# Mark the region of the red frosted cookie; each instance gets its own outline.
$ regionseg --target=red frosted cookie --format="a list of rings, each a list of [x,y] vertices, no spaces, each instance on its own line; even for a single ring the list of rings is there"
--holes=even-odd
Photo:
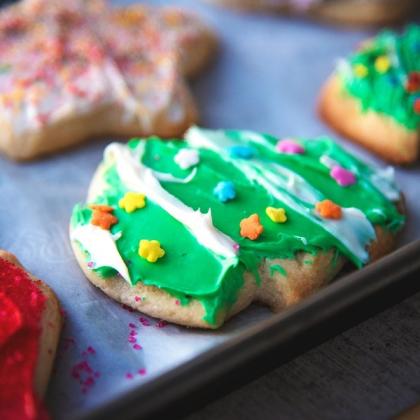
[[[5,420],[36,420],[49,418],[41,401],[46,390],[55,355],[62,323],[58,302],[54,294],[48,286],[25,271],[14,256],[0,249],[0,419]]]

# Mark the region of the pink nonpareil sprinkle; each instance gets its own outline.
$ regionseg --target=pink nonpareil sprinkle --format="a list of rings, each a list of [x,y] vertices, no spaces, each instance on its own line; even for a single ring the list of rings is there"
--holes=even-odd
[[[140,317],[139,320],[140,323],[144,326],[149,326],[151,325],[149,320],[148,319],[144,317]]]
[[[279,140],[276,145],[276,148],[279,152],[287,154],[303,154],[305,151],[304,147],[295,141],[291,139],[282,139],[284,140]]]
[[[126,373],[126,375],[125,375],[127,379],[133,379],[133,374],[131,373]]]
[[[138,302],[142,300],[140,296],[135,296],[134,298],[136,302]]]
[[[355,184],[356,180],[354,173],[338,165],[336,165],[331,168],[330,174],[331,176],[339,185],[344,187]]]
[[[167,326],[169,324],[164,320],[159,320],[156,325],[157,328],[163,328]]]
[[[146,373],[146,369],[144,368],[140,368],[142,369],[139,369],[138,373],[141,375],[145,375]]]
[[[131,328],[137,328],[137,327],[134,323],[130,323],[127,325]]]
[[[240,248],[240,245],[237,243],[234,243],[232,246],[233,249],[236,254],[239,250]]]
[[[141,350],[142,348],[142,346],[141,345],[136,343],[136,344],[133,345],[133,349],[137,350]]]
[[[128,342],[133,343],[135,343],[137,341],[136,337],[133,336],[129,336],[128,338]]]
[[[180,305],[180,301],[179,300],[175,300],[175,304],[179,306]]]

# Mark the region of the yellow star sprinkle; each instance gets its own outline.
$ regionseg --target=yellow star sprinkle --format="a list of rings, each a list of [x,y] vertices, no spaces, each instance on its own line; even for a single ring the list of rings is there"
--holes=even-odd
[[[138,209],[144,208],[146,204],[145,200],[146,196],[143,194],[132,192],[127,192],[122,199],[119,200],[119,207],[123,209],[128,213],[131,213]]]
[[[266,213],[269,218],[275,223],[285,223],[287,220],[285,209],[281,208],[267,207],[266,209]]]
[[[363,78],[367,76],[368,74],[368,69],[365,65],[361,64],[355,64],[353,68],[355,75],[359,78]]]
[[[375,63],[375,70],[376,68],[377,72],[382,73],[382,74],[387,72],[391,66],[391,63],[388,57],[386,56],[380,56],[376,58]]]
[[[155,240],[140,240],[139,246],[139,250],[138,252],[140,257],[144,258],[151,263],[155,263],[158,259],[163,257],[165,254],[164,248],[161,248],[159,241]]]

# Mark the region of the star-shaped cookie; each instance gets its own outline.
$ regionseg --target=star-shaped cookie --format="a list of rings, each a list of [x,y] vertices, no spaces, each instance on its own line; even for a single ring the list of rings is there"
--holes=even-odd
[[[0,151],[12,158],[20,160],[34,158],[72,145],[94,137],[105,135],[123,137],[152,134],[168,137],[180,134],[197,119],[197,112],[184,78],[200,71],[213,53],[216,42],[213,33],[194,16],[174,8],[154,8],[138,5],[121,8],[111,8],[102,0],[72,0],[64,2],[57,0],[24,0],[0,12]]]

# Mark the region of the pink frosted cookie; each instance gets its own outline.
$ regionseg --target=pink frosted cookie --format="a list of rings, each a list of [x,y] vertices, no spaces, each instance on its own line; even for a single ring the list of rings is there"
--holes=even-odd
[[[158,134],[164,137],[180,135],[197,117],[196,107],[183,79],[198,72],[208,60],[215,47],[215,39],[212,33],[192,15],[173,8],[150,8],[139,5],[121,8],[109,8],[104,1],[86,0],[72,0],[63,2],[56,0],[24,0],[0,12],[0,116],[0,151],[15,159],[29,159],[58,150],[97,136],[110,135],[125,137],[136,135]]]

